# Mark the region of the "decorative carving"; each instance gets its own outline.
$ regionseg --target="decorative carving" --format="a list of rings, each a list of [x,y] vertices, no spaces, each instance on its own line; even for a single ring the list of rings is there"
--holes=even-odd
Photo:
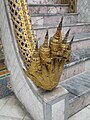
[[[27,3],[27,1],[25,0],[8,0],[10,8],[10,11],[16,36],[19,49],[25,65],[26,66],[26,70],[24,70],[28,77],[39,87],[45,90],[51,90],[55,88],[58,84],[64,67],[64,63],[67,62],[69,62],[71,57],[71,46],[73,39],[73,37],[70,43],[67,43],[67,40],[70,30],[66,33],[64,40],[62,42],[62,26],[63,16],[60,23],[58,27],[57,28],[56,32],[53,37],[50,38],[50,43],[48,40],[48,29],[47,31],[43,45],[39,48],[38,47],[38,43],[36,43],[36,39],[34,36],[32,29],[31,19],[28,14]]]
[[[69,0],[69,12],[74,13],[78,12],[77,11],[77,6],[76,8],[77,0]]]
[[[69,12],[74,13],[78,12],[77,11],[77,0],[61,0],[60,3],[63,4],[69,4]]]

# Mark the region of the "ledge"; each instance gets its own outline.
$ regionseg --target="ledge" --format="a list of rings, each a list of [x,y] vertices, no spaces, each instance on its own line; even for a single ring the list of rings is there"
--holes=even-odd
[[[49,28],[47,29],[53,29],[57,28],[57,25],[52,26],[54,25],[41,25],[37,26],[33,25],[33,29],[36,30],[40,30]],[[79,22],[81,23],[75,23],[71,24],[73,23],[67,24],[62,25],[62,27],[72,27],[76,26],[74,27],[79,26],[89,26],[90,24],[90,23],[83,23]]]
[[[57,13],[53,14],[55,13],[50,14],[52,13],[40,13],[38,14],[32,14],[31,17],[40,17],[44,16],[42,17],[47,16],[70,16],[74,15],[75,16],[79,14],[77,13],[67,13],[63,14]]]
[[[70,63],[69,64],[65,64],[65,66],[63,67],[67,68],[82,62],[86,61],[90,59],[90,48],[86,48],[88,49],[83,49],[74,51],[72,54],[72,58]]]
[[[28,4],[28,7],[68,7],[70,5],[66,4]]]

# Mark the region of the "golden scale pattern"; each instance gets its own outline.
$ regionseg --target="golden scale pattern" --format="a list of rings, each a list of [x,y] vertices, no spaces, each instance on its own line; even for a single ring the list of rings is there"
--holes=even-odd
[[[50,42],[48,42],[48,29],[45,36],[45,39],[43,45],[38,48],[38,44],[36,44],[36,39],[34,36],[34,32],[33,34],[31,19],[28,13],[27,2],[27,0],[8,0],[9,6],[10,7],[11,19],[12,19],[15,33],[17,42],[18,44],[19,50],[23,60],[26,67],[26,71],[25,69],[24,71],[29,78],[35,83],[35,85],[45,90],[51,90],[55,88],[58,84],[60,80],[61,75],[63,71],[65,62],[69,62],[71,58],[71,46],[74,37],[72,38],[70,43],[67,43],[68,36],[70,31],[70,28],[67,32],[63,40],[62,39],[62,27],[63,17],[62,17],[58,27],[57,28],[56,33],[50,38]]]
[[[23,0],[8,0],[9,5],[10,9],[11,16],[12,16],[11,18],[13,22],[15,33],[19,47],[20,52],[24,60],[24,62],[27,68],[28,67],[29,67],[31,57],[35,49],[35,38],[32,30],[32,26],[30,16],[29,18],[28,13],[27,2],[25,0],[21,1]]]

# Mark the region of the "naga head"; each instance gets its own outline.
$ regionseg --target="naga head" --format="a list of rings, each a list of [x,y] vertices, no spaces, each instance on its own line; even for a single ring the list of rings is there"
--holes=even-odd
[[[8,0],[9,5],[10,9],[11,16],[13,23],[15,33],[19,49],[21,55],[23,60],[26,67],[26,71],[24,70],[27,75],[35,84],[37,86],[45,90],[51,90],[55,88],[58,84],[59,83],[62,72],[63,71],[65,62],[66,62],[70,61],[71,55],[71,45],[73,41],[74,36],[69,44],[67,41],[69,35],[70,29],[68,31],[65,36],[64,40],[62,40],[62,27],[63,17],[62,17],[60,22],[54,35],[49,40],[48,33],[48,29],[45,36],[44,44],[39,47],[38,49],[38,44],[35,43],[36,39],[34,33],[32,29],[32,25],[28,10],[27,5],[27,1],[25,0],[15,0],[17,1],[12,0]]]
[[[74,37],[72,38],[70,43],[67,42],[70,30],[70,28],[67,32],[64,38],[64,40],[62,40],[62,24],[63,18],[62,16],[59,26],[57,28],[56,33],[50,38],[50,42],[48,39],[49,38],[48,35],[48,29],[45,36],[45,38],[44,43],[39,47],[41,48],[36,49],[36,50],[33,56],[32,56],[31,65],[28,71],[29,71],[28,76],[34,81],[36,85],[45,90],[51,90],[55,88],[58,84],[60,80],[60,77],[64,68],[64,64],[65,62],[69,62],[71,58],[71,45],[73,41]],[[32,63],[33,63],[35,64],[32,65]]]

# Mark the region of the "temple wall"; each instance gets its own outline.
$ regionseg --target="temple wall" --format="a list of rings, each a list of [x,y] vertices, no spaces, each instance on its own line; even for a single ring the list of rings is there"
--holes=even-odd
[[[78,21],[83,22],[90,22],[90,0],[77,0],[77,11],[79,14]]]

